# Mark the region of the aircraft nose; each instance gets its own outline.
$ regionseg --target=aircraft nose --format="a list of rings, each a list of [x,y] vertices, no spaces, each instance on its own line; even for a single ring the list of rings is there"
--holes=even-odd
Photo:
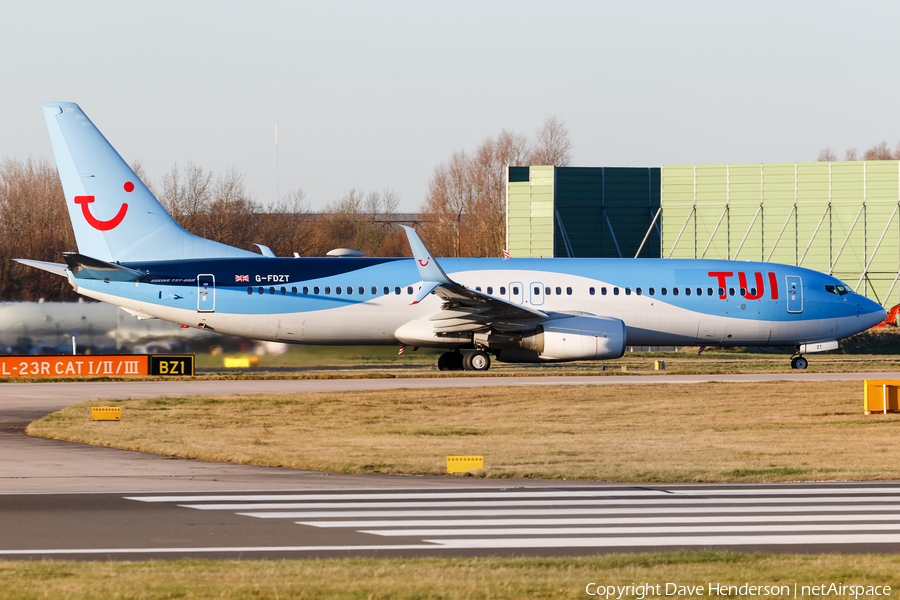
[[[867,298],[861,296],[857,304],[857,310],[858,316],[865,319],[869,327],[877,324],[885,320],[887,313],[886,309],[879,304]]]

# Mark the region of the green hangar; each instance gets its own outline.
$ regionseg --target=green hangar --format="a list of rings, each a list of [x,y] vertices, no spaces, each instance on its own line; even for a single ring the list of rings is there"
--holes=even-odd
[[[763,261],[802,266],[836,276],[861,293],[888,308],[900,302],[900,161],[848,161],[832,162],[695,165],[668,165],[657,168],[555,167],[549,166],[509,167],[507,189],[507,249],[512,257],[587,257],[708,258]]]

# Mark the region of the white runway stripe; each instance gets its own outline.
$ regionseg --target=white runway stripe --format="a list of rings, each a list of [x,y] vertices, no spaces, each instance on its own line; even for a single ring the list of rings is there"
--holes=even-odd
[[[574,490],[538,488],[533,491],[523,491],[521,487],[513,491],[501,487],[493,490],[460,492],[449,490],[440,490],[432,492],[376,492],[346,493],[199,495],[129,496],[125,499],[147,502],[189,503],[196,502],[306,501],[357,500],[426,500],[440,498],[515,498],[588,497],[593,498],[658,496],[656,497],[705,496],[710,497],[744,495],[754,496],[860,494],[899,494],[900,486],[866,487],[837,486],[822,488],[786,487],[780,488],[683,488],[651,489],[643,488]]]
[[[525,536],[600,535],[618,536],[623,535],[666,534],[776,533],[801,532],[811,533],[867,531],[884,532],[900,532],[900,524],[866,523],[867,524],[853,523],[855,524],[803,525],[780,524],[760,525],[732,525],[724,527],[719,525],[678,526],[610,527],[534,528],[475,528],[415,529],[390,529],[360,530],[360,532],[386,537],[444,537],[477,536],[482,537]]]
[[[613,504],[625,504],[639,506],[695,505],[768,504],[795,504],[804,503],[808,505],[833,504],[855,502],[900,502],[900,496],[842,496],[810,499],[789,497],[785,498],[677,498],[644,499],[524,500],[484,500],[381,502],[278,502],[203,504],[177,504],[179,506],[201,510],[231,510],[235,511],[262,510],[368,508],[403,508],[501,507],[532,506],[605,506]]]
[[[197,547],[89,548],[73,548],[0,550],[0,556],[47,555],[112,555],[158,553],[162,554],[201,553],[323,552],[425,550],[552,548],[673,547],[691,547],[783,545],[858,544],[895,544],[900,542],[900,534],[809,534],[783,536],[779,535],[685,536],[577,538],[448,539],[428,540],[423,544],[383,545],[279,546]]]
[[[664,547],[675,546],[708,547],[715,546],[806,545],[839,544],[900,544],[900,534],[871,534],[813,534],[791,535],[740,535],[682,536],[576,538],[451,539],[423,540],[427,542],[441,544],[447,548],[484,549],[535,548],[616,547]]]
[[[321,528],[355,528],[439,527],[443,528],[466,527],[539,526],[593,526],[616,525],[636,525],[690,523],[717,523],[721,524],[736,523],[824,523],[857,522],[877,523],[884,522],[900,522],[900,513],[880,514],[784,515],[759,515],[661,517],[535,518],[496,519],[450,519],[369,520],[351,521],[347,520],[325,521],[298,521],[297,524]]]
[[[306,512],[239,512],[240,515],[266,519],[317,519],[399,517],[405,518],[414,517],[452,516],[467,517],[481,516],[486,517],[539,515],[544,516],[588,515],[683,514],[760,513],[830,512],[893,511],[900,511],[900,504],[885,505],[757,506],[714,507],[710,506],[690,507],[658,507],[620,508],[610,507],[577,509],[573,508],[491,509],[415,510],[394,511],[385,510],[310,511]]]

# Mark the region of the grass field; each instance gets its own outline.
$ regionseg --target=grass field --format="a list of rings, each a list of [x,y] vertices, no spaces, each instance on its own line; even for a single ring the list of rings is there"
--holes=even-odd
[[[585,591],[589,582],[606,586],[652,585],[654,593],[645,598],[720,597],[791,598],[796,584],[798,598],[853,597],[852,593],[833,594],[813,593],[812,585],[878,586],[880,594],[890,585],[888,595],[857,594],[860,598],[896,598],[900,583],[900,556],[870,555],[773,555],[699,551],[561,558],[371,559],[366,558],[284,561],[218,561],[184,560],[133,563],[125,562],[0,562],[0,596],[6,600],[43,599],[157,599],[161,598],[272,599],[300,598],[313,600],[337,598],[366,599],[542,599],[591,598]],[[771,587],[768,594],[709,593],[709,586],[740,586],[747,584]],[[773,593],[771,588],[785,586],[792,594]],[[621,598],[639,598],[641,594],[623,593]]]
[[[441,389],[124,400],[104,403],[123,407],[122,422],[90,422],[90,403],[77,404],[29,425],[28,434],[189,458],[342,472],[443,473],[447,454],[484,455],[486,476],[590,479],[633,482],[701,482],[900,479],[899,415],[863,414],[861,382],[781,382],[761,383],[650,384],[643,386],[544,386],[456,389]]]

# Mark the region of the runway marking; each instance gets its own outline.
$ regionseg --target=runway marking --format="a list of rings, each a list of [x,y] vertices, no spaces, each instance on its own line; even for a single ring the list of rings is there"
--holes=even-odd
[[[475,536],[479,537],[504,536],[602,535],[647,534],[681,534],[722,533],[723,527],[714,525],[690,526],[587,527],[519,528],[481,528],[405,529],[383,529],[361,530],[359,532],[386,537],[418,537],[451,536],[458,537]],[[808,533],[854,531],[900,532],[900,523],[885,524],[880,523],[829,524],[818,527],[812,524],[796,525],[782,523],[763,525],[732,525],[727,528],[731,533],[759,533],[804,532]]]
[[[425,507],[446,508],[469,506],[502,506],[506,507],[527,506],[603,506],[626,503],[632,505],[681,505],[712,504],[773,504],[810,503],[810,499],[802,498],[667,498],[658,500],[637,499],[533,500],[434,501],[382,502],[260,503],[188,504],[178,504],[178,506],[202,510],[221,510],[244,511],[253,509],[264,510],[286,509],[343,508],[421,508]],[[856,502],[900,502],[900,496],[872,496],[864,497],[842,496],[815,499],[816,504]]]
[[[849,492],[871,494],[897,494],[900,489],[896,486],[857,488],[843,486],[831,488],[756,488],[746,489],[718,488],[684,489],[674,488],[657,490],[644,488],[626,489],[567,490],[563,489],[549,490],[538,488],[533,491],[499,488],[492,491],[460,491],[438,489],[432,492],[391,492],[280,494],[244,494],[200,495],[130,496],[125,499],[146,502],[181,503],[202,502],[246,502],[269,501],[394,500],[410,499],[459,498],[524,498],[583,497],[597,498],[617,496],[650,496],[659,497],[733,495],[822,495]]]
[[[900,513],[881,514],[785,515],[766,515],[762,516],[746,515],[687,517],[628,517],[562,518],[488,519],[441,519],[427,520],[420,519],[371,521],[373,520],[353,521],[340,520],[334,521],[298,521],[297,524],[321,528],[395,528],[399,526],[412,527],[441,527],[449,529],[458,527],[495,526],[576,526],[605,525],[610,526],[634,524],[715,523],[790,523],[801,522],[818,523],[845,522],[869,522],[874,523],[900,521]]]
[[[471,539],[444,539],[424,540],[425,544],[321,546],[290,546],[194,547],[63,549],[1,550],[0,555],[6,556],[23,555],[103,555],[169,553],[245,553],[268,552],[337,552],[360,551],[498,549],[537,548],[579,548],[672,547],[754,546],[769,545],[793,545],[894,544],[900,543],[900,534],[808,534],[804,535],[749,535],[628,537]]]
[[[743,487],[646,489],[560,489],[470,490],[325,492],[316,493],[129,496],[133,501],[164,502],[200,511],[229,511],[236,515],[262,519],[286,519],[305,527],[341,529],[376,538],[404,538],[414,544],[281,547],[280,552],[306,552],[394,550],[437,550],[555,548],[618,548],[886,544],[900,544],[900,486],[858,487],[839,486],[755,488]],[[247,552],[276,551],[271,548],[243,550]],[[230,551],[219,548],[204,552]]]
[[[569,508],[555,509],[549,508],[537,509],[480,509],[391,511],[387,510],[285,512],[238,512],[239,515],[264,519],[312,519],[316,518],[331,519],[342,517],[352,518],[405,517],[426,517],[439,515],[443,517],[508,516],[549,515],[607,515],[670,514],[706,514],[818,512],[883,511],[900,511],[900,503],[891,505],[858,505],[772,506],[724,507],[717,509],[705,506],[697,507],[687,507],[595,508],[575,509]]]

